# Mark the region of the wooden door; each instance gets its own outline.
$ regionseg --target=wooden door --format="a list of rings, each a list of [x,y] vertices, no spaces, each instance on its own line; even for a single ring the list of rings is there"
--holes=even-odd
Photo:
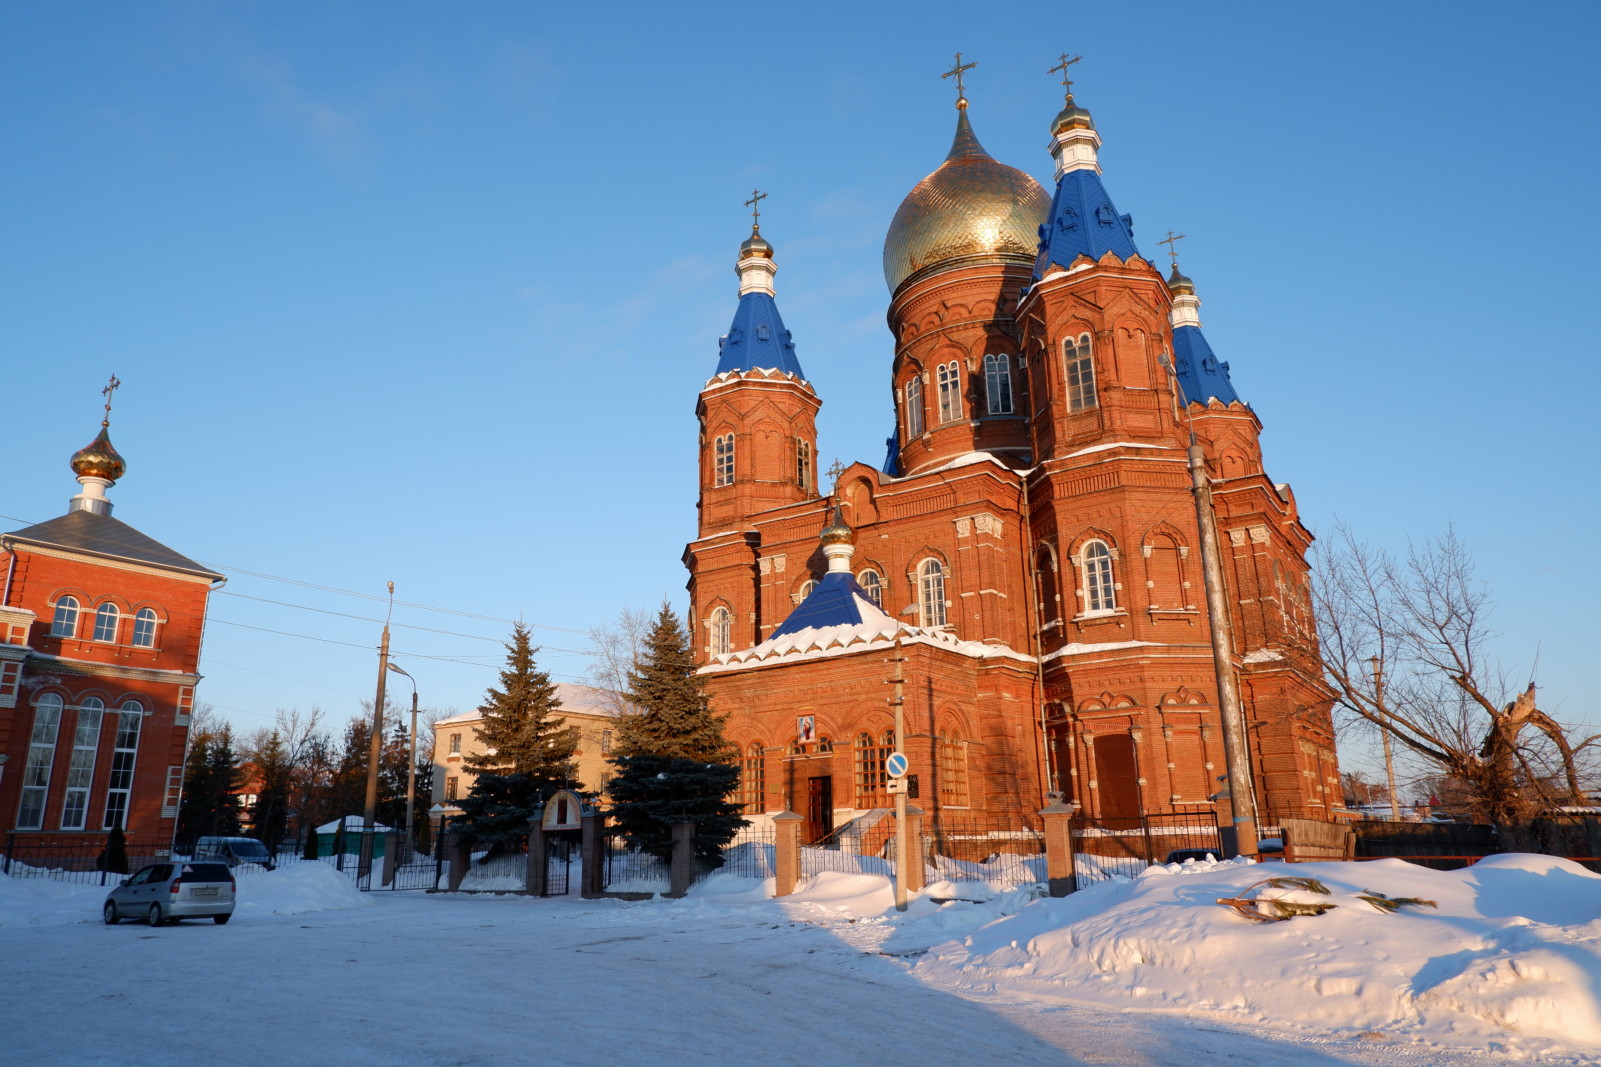
[[[832,776],[817,776],[807,778],[807,799],[805,837],[806,843],[813,843],[826,837],[833,831]]]

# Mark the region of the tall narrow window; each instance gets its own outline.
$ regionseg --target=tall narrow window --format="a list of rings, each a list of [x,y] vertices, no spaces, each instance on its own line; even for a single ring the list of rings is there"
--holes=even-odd
[[[1113,574],[1113,562],[1110,550],[1104,542],[1096,540],[1086,544],[1082,551],[1082,565],[1086,613],[1109,613],[1117,609],[1116,592]]]
[[[919,622],[922,627],[936,628],[945,626],[947,621],[945,583],[945,573],[942,565],[937,559],[927,559],[918,568],[919,584]]]
[[[139,738],[144,711],[143,706],[136,701],[129,700],[122,705],[117,714],[117,731],[105,808],[104,828],[108,830],[114,827],[126,828]]]
[[[969,802],[967,771],[967,745],[951,732],[938,739],[938,761],[940,773],[939,790],[942,806],[967,806]]]
[[[17,830],[42,830],[46,800],[64,700],[59,695],[47,693],[37,698],[27,761],[24,769],[21,795],[17,818]]]
[[[61,823],[61,830],[84,830],[86,823],[88,802],[104,709],[104,702],[97,698],[91,697],[83,700],[79,709],[73,739],[73,747],[68,772]]]
[[[734,435],[729,433],[716,437],[714,444],[714,486],[724,486],[732,484],[734,480]]]
[[[119,611],[115,604],[109,603],[104,603],[96,610],[93,633],[93,641],[113,643],[116,641],[118,624],[120,617]]]
[[[862,732],[857,737],[853,746],[857,799],[858,806],[863,807],[875,806],[888,803],[887,783],[888,779],[885,763],[894,746],[894,732],[885,732],[877,740],[869,732]]]
[[[79,610],[79,603],[75,597],[65,596],[57,600],[51,631],[51,636],[72,637],[76,635]]]
[[[925,428],[922,392],[922,381],[920,375],[914,374],[907,382],[904,389],[907,437],[908,441],[915,439],[923,433]]]
[[[613,735],[613,731],[609,730],[604,730],[601,735],[601,751],[602,755],[609,755],[612,749]]]
[[[813,486],[813,469],[811,445],[805,439],[796,438],[796,465],[797,481],[802,490],[811,493]]]
[[[869,569],[858,574],[858,583],[863,591],[874,604],[882,608],[882,579],[876,571]]]
[[[953,361],[938,366],[936,371],[940,420],[943,423],[959,420],[962,416],[961,391],[961,370],[959,362]]]
[[[1076,343],[1071,340],[1064,342],[1068,403],[1070,413],[1094,408],[1098,404],[1094,364],[1091,349],[1091,336],[1087,332],[1078,338]]]
[[[987,410],[989,414],[1009,414],[1013,412],[1012,388],[1009,357],[997,353],[984,356],[984,361]]]
[[[719,606],[711,614],[709,622],[710,638],[710,655],[715,656],[723,655],[732,651],[732,639],[731,632],[732,616],[726,607]]]
[[[461,745],[462,735],[459,733],[453,733],[449,735],[449,754],[458,755],[461,753]]]
[[[766,783],[765,778],[765,749],[761,741],[756,741],[749,746],[744,757],[741,761],[740,791],[740,802],[746,814],[759,814],[765,810]]]
[[[157,621],[157,613],[152,609],[147,607],[140,610],[135,617],[132,638],[132,645],[139,647],[154,647]]]
[[[445,782],[445,799],[451,801],[459,800],[459,777],[455,776],[448,776]]]

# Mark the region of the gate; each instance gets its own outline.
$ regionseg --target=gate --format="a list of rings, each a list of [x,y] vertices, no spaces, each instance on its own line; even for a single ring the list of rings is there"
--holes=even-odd
[[[576,850],[572,841],[553,836],[547,840],[546,853],[546,871],[545,896],[563,895],[571,893],[571,869],[573,852]]]
[[[402,830],[391,833],[375,834],[370,868],[364,873],[360,868],[359,853],[330,857],[335,866],[351,876],[357,889],[364,891],[391,890],[432,890],[439,884],[441,871],[437,856],[415,851]],[[360,834],[352,836],[359,842]]]

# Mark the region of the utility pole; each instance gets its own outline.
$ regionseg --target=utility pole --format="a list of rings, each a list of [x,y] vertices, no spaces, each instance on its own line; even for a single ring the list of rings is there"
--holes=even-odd
[[[383,719],[390,636],[389,616],[386,612],[386,619],[381,638],[378,673],[374,705],[365,799],[363,832],[359,855],[358,877],[365,880],[370,873],[373,856],[373,837],[376,820],[379,772],[381,762]],[[388,588],[392,613],[393,581],[388,581]]]
[[[894,889],[894,904],[897,911],[907,910],[907,889],[910,871],[910,836],[906,813],[907,803],[905,780],[901,779],[901,788],[895,794],[896,842],[896,873]],[[895,752],[904,752],[904,656],[901,639],[897,636],[894,647],[892,684],[894,688],[891,700],[894,716]]]
[[[1226,600],[1221,555],[1215,520],[1215,513],[1205,456],[1192,429],[1187,453],[1197,516],[1219,709],[1237,852],[1253,859],[1259,852],[1256,806],[1242,711],[1234,668],[1231,618]]]
[[[391,661],[387,669],[405,677],[410,681],[413,691],[411,706],[411,724],[407,778],[406,837],[408,854],[415,845],[414,825],[415,805],[415,782],[418,712],[418,692],[415,679],[406,671]]]
[[[1400,822],[1400,815],[1395,776],[1390,732],[1387,726],[1387,718],[1383,697],[1382,658],[1375,656],[1370,659],[1374,682],[1374,698],[1375,706],[1382,721],[1380,725],[1382,746],[1386,771],[1392,821]]]

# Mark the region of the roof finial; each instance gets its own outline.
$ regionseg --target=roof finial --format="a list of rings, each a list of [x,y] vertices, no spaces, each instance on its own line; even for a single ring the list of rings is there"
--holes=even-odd
[[[752,209],[753,225],[753,234],[759,234],[759,202],[763,199],[767,198],[768,194],[758,190],[753,190],[752,198],[744,202],[744,205]]]
[[[828,475],[833,484],[833,488],[831,492],[832,497],[837,503],[839,490],[839,478],[847,468],[836,458],[831,466],[824,473]]]
[[[1176,234],[1171,230],[1169,230],[1165,239],[1157,243],[1169,246],[1168,253],[1172,260],[1172,269],[1176,274],[1177,270],[1177,261],[1176,242],[1180,240],[1185,239],[1187,235],[1181,234]]]
[[[956,105],[959,110],[965,110],[968,105],[965,95],[965,88],[963,78],[964,72],[977,66],[976,62],[962,63],[962,54],[958,51],[955,55],[955,62],[952,69],[941,74],[942,79],[955,77],[958,93],[958,97]]]
[[[122,384],[113,372],[106,387],[101,392],[106,398],[102,428],[109,428],[109,416],[112,405],[112,397],[116,389]]]
[[[1075,56],[1070,59],[1065,52],[1060,54],[1060,61],[1058,65],[1049,69],[1047,73],[1061,73],[1065,99],[1067,103],[1071,104],[1073,100],[1071,89],[1072,81],[1069,76],[1069,67],[1082,60],[1082,56]]]

